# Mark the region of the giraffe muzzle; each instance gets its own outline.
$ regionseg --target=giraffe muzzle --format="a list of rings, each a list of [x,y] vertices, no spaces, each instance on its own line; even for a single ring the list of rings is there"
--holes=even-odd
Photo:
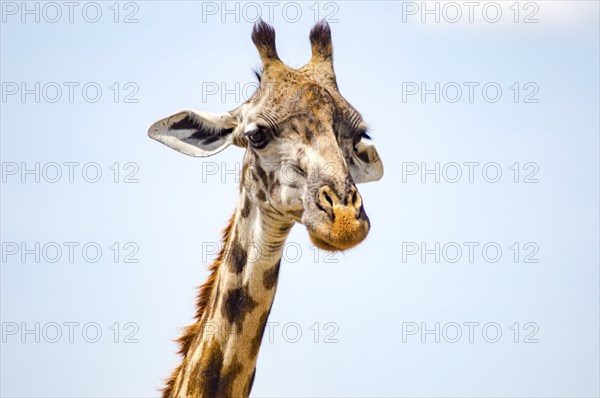
[[[327,184],[317,190],[316,201],[317,214],[314,221],[306,224],[312,242],[319,248],[330,251],[337,251],[349,249],[362,242],[368,234],[370,227],[369,220],[364,210],[361,197],[354,185],[350,185],[343,194],[339,194]]]

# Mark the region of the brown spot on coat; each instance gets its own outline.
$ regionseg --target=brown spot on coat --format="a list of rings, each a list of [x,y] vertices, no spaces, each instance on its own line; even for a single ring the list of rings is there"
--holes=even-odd
[[[276,265],[264,271],[263,276],[263,284],[265,288],[265,289],[270,290],[275,286],[278,280],[278,278],[280,267],[281,260],[279,260]]]
[[[241,211],[241,217],[243,218],[247,218],[250,212],[251,208],[251,203],[247,195],[246,195],[244,199],[243,205]]]
[[[217,340],[213,338],[209,344],[204,349],[200,359],[194,366],[192,370],[192,375],[189,380],[188,393],[194,396],[211,397],[217,397],[219,393],[222,365],[223,367],[223,354]]]
[[[305,136],[307,141],[310,143],[312,140],[314,135],[312,130],[309,126],[305,126],[304,131]]]
[[[256,165],[255,168],[255,169],[265,188],[268,186],[268,178],[266,173],[262,168],[260,165]]]
[[[280,180],[274,180],[272,184],[269,189],[269,192],[271,196],[274,194],[274,193],[281,185],[279,181]]]
[[[233,289],[228,292],[223,300],[222,309],[222,316],[227,319],[230,324],[235,324],[237,331],[241,330],[245,316],[257,306],[257,302],[250,295],[248,286]]]
[[[222,398],[229,397],[233,397],[233,385],[236,378],[241,372],[243,368],[235,356],[229,365],[224,365],[224,356],[217,340],[213,338],[203,350],[200,360],[194,364],[191,376],[189,380],[187,392],[189,396],[198,397],[217,397]]]
[[[237,357],[234,357],[232,362],[225,368],[221,376],[219,388],[219,397],[233,397],[233,391],[234,382],[243,369],[243,366],[237,361]]]
[[[233,242],[231,249],[231,255],[229,265],[229,269],[236,274],[240,274],[243,270],[246,264],[247,258],[247,253],[245,249],[237,242]]]

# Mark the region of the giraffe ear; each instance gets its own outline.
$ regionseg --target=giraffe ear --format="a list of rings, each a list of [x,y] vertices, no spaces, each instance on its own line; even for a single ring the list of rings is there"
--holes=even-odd
[[[373,143],[368,139],[363,137],[358,143],[350,161],[349,168],[350,173],[355,183],[363,183],[377,181],[383,177],[383,164]]]
[[[150,126],[148,130],[149,136],[169,147],[189,156],[204,157],[214,155],[233,143],[234,131],[237,126],[237,119],[231,112],[215,113],[187,110],[175,114],[158,121]]]

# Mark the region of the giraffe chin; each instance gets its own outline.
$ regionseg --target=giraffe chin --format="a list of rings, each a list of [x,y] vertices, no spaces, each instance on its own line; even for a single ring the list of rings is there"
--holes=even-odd
[[[354,247],[363,241],[367,234],[357,240],[351,241],[345,241],[330,242],[323,239],[319,237],[315,234],[309,232],[310,239],[314,245],[320,249],[333,252],[339,251],[343,251]]]

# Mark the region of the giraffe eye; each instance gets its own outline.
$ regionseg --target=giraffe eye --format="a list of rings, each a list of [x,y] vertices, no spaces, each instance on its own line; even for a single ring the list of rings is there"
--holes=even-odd
[[[262,130],[258,129],[254,130],[246,133],[246,137],[247,136],[250,143],[253,147],[258,149],[263,148],[265,147],[267,143],[267,139],[266,135]]]

